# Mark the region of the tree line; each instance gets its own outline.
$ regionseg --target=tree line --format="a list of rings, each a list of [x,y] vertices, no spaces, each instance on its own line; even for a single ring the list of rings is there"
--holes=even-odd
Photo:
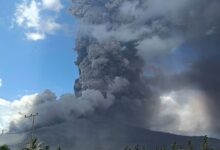
[[[177,142],[175,142],[169,147],[168,147],[164,145],[161,147],[156,147],[155,150],[198,150],[196,149],[195,149],[192,142],[190,141],[188,141],[187,146],[184,147],[177,144]],[[210,145],[208,141],[208,137],[206,135],[203,139],[200,149],[201,150],[214,150]],[[150,150],[146,148],[147,147],[137,145],[133,147],[129,146],[128,146],[123,150]]]
[[[26,144],[22,150],[50,150],[50,147],[43,144],[36,138],[32,139]],[[191,141],[188,141],[188,143],[186,147],[179,146],[175,141],[168,149],[164,144],[162,147],[158,147],[154,149],[157,150],[196,150],[193,145]],[[214,150],[210,145],[208,141],[208,137],[206,135],[203,139],[200,150]],[[138,145],[137,145],[133,147],[129,146],[128,146],[123,150],[149,150],[144,147],[142,147]],[[9,146],[7,145],[2,145],[1,147],[0,145],[0,150],[10,150]],[[57,150],[61,150],[60,146],[59,148],[58,146]]]

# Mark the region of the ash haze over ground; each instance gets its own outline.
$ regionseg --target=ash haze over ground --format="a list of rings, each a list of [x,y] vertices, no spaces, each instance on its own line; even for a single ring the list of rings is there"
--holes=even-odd
[[[41,112],[37,122],[36,128],[54,125],[68,121],[76,121],[85,118],[93,121],[97,120],[117,122],[119,124],[125,124],[148,129],[187,135],[197,135],[206,134],[220,138],[220,123],[218,115],[218,109],[220,106],[220,97],[219,93],[220,89],[220,46],[219,42],[220,38],[220,1],[216,0],[167,0],[165,4],[163,0],[72,0],[71,12],[78,21],[78,31],[75,49],[78,55],[76,64],[79,68],[79,76],[74,85],[75,95],[70,93],[57,98],[55,94],[48,89],[44,93],[25,96],[17,101],[9,102],[0,99],[0,104],[4,105],[7,110],[0,110],[1,113],[8,112],[2,119],[6,122],[1,126],[8,127],[11,132],[28,130],[30,125],[27,121],[22,119],[22,115],[15,114],[15,112],[27,113],[34,112]]]

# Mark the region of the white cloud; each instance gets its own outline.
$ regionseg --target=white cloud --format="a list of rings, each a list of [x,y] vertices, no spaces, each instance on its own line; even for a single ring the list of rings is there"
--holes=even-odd
[[[13,131],[21,131],[26,129],[26,127],[30,127],[30,121],[26,121],[24,118],[24,114],[29,114],[39,112],[41,117],[38,120],[38,125],[47,125],[54,121],[61,120],[67,120],[73,117],[78,116],[90,114],[94,112],[96,108],[106,109],[112,105],[114,100],[114,96],[108,93],[105,99],[100,91],[93,90],[89,90],[83,91],[81,97],[77,98],[72,94],[63,94],[58,100],[55,94],[48,90],[47,90],[40,94],[35,94],[23,96],[21,99],[13,101],[8,101],[0,98],[0,130],[1,128]],[[75,113],[70,116],[70,114]]]
[[[25,117],[20,113],[19,112],[25,113],[29,112],[36,101],[37,99],[37,95],[39,94],[34,94],[32,95],[23,96],[20,100],[10,101],[4,99],[0,99],[0,115],[1,113],[0,122],[0,129],[4,129],[8,130],[11,122],[17,123],[18,122],[23,118]]]
[[[42,21],[42,26],[45,27],[41,30],[49,34],[55,34],[55,30],[56,31],[62,28],[62,26],[53,19],[55,18],[51,18],[47,20],[43,22]]]
[[[14,13],[15,19],[15,23],[20,27],[24,28],[27,40],[31,40],[36,41],[46,39],[47,35],[55,34],[56,32],[62,28],[61,24],[57,22],[57,17],[63,6],[60,1],[61,0],[24,0],[16,6],[15,15]]]
[[[44,8],[47,9],[49,9],[53,11],[59,12],[63,7],[63,6],[60,1],[61,0],[42,0]]]
[[[0,77],[0,89],[2,87],[3,83],[2,84],[2,79]]]
[[[45,34],[41,33],[32,33],[30,32],[25,34],[27,39],[30,40],[36,41],[45,39]]]
[[[29,28],[33,27],[37,28],[39,27],[40,17],[40,11],[38,5],[35,1],[27,2],[29,1],[23,1],[23,3],[18,5],[16,9],[16,14],[15,12],[16,19],[16,23],[20,26],[24,25],[25,26]]]
[[[187,89],[189,90],[183,90],[173,91],[169,93],[165,94],[160,97],[160,110],[158,114],[157,118],[155,121],[155,125],[153,129],[156,130],[164,131],[174,133],[184,134],[191,135],[195,135],[208,134],[204,132],[208,132],[211,127],[210,125],[209,114],[206,105],[207,97],[200,91]],[[164,122],[168,121],[170,122],[165,125]],[[166,118],[166,120],[163,119]]]

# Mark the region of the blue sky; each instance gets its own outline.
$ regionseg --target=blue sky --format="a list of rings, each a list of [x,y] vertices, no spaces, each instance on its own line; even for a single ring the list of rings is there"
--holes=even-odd
[[[36,93],[41,92],[46,89],[49,89],[53,91],[58,95],[67,92],[73,92],[73,87],[74,81],[78,74],[77,68],[74,64],[76,57],[74,50],[75,27],[76,27],[74,19],[67,10],[71,5],[71,0],[65,0],[61,1],[57,0],[46,0],[50,3],[44,3],[44,0],[11,0],[9,1],[0,1],[0,32],[1,36],[0,41],[0,78],[2,81],[2,86],[0,88],[0,98],[11,100],[17,99],[26,94]],[[31,38],[28,33],[41,34],[40,38]],[[23,9],[21,14],[18,9],[19,7]],[[43,25],[49,26],[46,29],[42,28]],[[23,19],[22,21],[18,22],[18,19]],[[36,3],[38,5],[31,5]],[[37,13],[34,14],[35,9]]]

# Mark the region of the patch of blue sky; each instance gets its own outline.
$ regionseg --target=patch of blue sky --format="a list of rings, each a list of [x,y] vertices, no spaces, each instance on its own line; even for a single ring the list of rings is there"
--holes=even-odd
[[[22,0],[13,0],[11,1],[1,1],[0,10],[0,32],[1,36],[0,41],[0,77],[2,80],[3,85],[0,89],[0,98],[11,100],[18,99],[18,97],[22,96],[26,94],[39,93],[46,89],[49,89],[53,91],[58,95],[68,92],[73,92],[73,87],[74,81],[78,76],[78,71],[74,63],[76,58],[76,54],[74,51],[74,43],[76,28],[75,21],[68,10],[68,7],[70,7],[71,2],[67,1],[63,1],[64,9],[60,12],[59,17],[57,21],[63,25],[63,29],[58,31],[52,35],[48,35],[45,40],[35,41],[30,41],[26,39],[25,34],[25,29],[18,27],[14,24],[14,28],[11,28],[12,22],[14,16],[15,6]]]

